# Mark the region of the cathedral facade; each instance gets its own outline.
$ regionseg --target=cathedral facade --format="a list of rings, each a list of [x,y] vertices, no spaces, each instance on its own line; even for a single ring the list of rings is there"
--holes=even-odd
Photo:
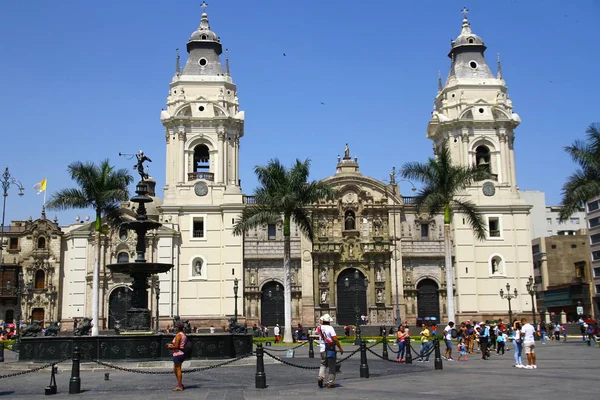
[[[291,247],[292,314],[293,324],[313,325],[325,312],[333,316],[337,324],[355,324],[357,315],[366,317],[372,323],[390,326],[400,321],[445,320],[446,288],[450,283],[455,289],[456,320],[506,317],[508,303],[499,296],[499,290],[509,282],[520,293],[512,303],[515,314],[530,312],[524,283],[532,272],[531,239],[529,229],[529,205],[520,198],[516,181],[513,133],[521,120],[514,110],[499,66],[495,76],[485,61],[483,40],[473,33],[466,16],[459,35],[453,42],[449,53],[450,71],[445,83],[440,79],[427,134],[437,152],[444,145],[451,150],[453,162],[464,166],[477,165],[487,168],[493,178],[474,183],[461,195],[475,203],[486,220],[488,236],[478,241],[461,214],[455,214],[452,229],[452,265],[444,265],[443,216],[416,212],[411,182],[401,181],[393,170],[387,182],[363,175],[348,144],[324,181],[336,189],[337,197],[309,206],[315,238],[311,241],[292,225]],[[253,196],[243,196],[239,178],[240,142],[244,135],[244,113],[240,108],[236,86],[230,74],[227,55],[222,65],[223,51],[221,40],[209,25],[208,15],[203,11],[200,24],[187,41],[188,58],[181,68],[179,55],[160,119],[165,130],[166,176],[163,199],[156,196],[153,182],[148,216],[164,224],[147,241],[147,257],[154,262],[175,264],[173,269],[155,279],[150,290],[152,314],[159,316],[161,327],[170,323],[176,314],[198,326],[221,326],[238,310],[239,318],[248,324],[283,325],[283,237],[281,221],[257,228],[238,236],[233,235],[233,226],[244,208],[254,202]],[[91,280],[95,246],[101,246],[100,312],[103,328],[110,329],[122,318],[129,302],[129,278],[110,273],[104,265],[127,261],[135,254],[132,234],[115,229],[103,235],[101,243],[94,243],[92,223],[80,221],[48,235],[62,243],[56,255],[44,258],[61,267],[63,274],[53,274],[53,285],[61,289],[56,314],[43,319],[59,318],[64,322],[91,315]],[[445,268],[454,268],[454,282],[446,282]],[[135,218],[131,203],[123,204],[129,218]],[[239,286],[238,304],[233,288]]]

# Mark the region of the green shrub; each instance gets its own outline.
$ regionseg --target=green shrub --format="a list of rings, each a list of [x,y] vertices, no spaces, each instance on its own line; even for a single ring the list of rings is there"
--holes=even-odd
[[[14,340],[3,340],[5,341],[0,341],[0,344],[4,346],[6,348],[12,350],[14,344]]]

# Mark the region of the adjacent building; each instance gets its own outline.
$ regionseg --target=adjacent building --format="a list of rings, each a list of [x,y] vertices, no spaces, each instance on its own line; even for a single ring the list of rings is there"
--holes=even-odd
[[[559,235],[537,238],[532,241],[532,249],[534,264],[534,278],[538,294],[536,307],[540,314],[545,314],[551,320],[561,322],[561,314],[566,314],[566,321],[578,321],[577,306],[583,307],[583,313],[589,315],[591,309],[589,279],[590,281],[589,268],[588,236],[586,230],[580,230],[574,235]]]
[[[590,302],[592,306],[590,313],[596,317],[600,316],[600,199],[597,198],[590,201],[586,204],[587,220],[589,231],[588,243],[589,245],[590,263],[589,274],[591,282],[590,287]]]
[[[586,213],[584,208],[582,207],[575,212],[567,220],[561,221],[559,214],[561,206],[546,206],[545,193],[538,191],[520,191],[521,196],[526,202],[532,206],[530,214],[532,238],[547,237],[557,235],[575,235],[581,229],[586,229]]]

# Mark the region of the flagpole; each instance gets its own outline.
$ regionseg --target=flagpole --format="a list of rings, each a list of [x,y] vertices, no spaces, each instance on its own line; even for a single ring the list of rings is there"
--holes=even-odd
[[[43,198],[43,207],[45,208],[46,199],[47,185],[47,177],[45,177],[45,185],[46,187],[44,191]]]

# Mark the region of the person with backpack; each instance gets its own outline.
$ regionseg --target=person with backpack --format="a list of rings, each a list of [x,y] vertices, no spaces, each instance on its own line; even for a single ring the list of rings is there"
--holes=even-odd
[[[321,358],[321,362],[319,370],[318,381],[318,385],[321,389],[324,385],[325,370],[328,369],[329,374],[328,378],[327,387],[332,388],[336,387],[334,383],[336,375],[336,345],[342,355],[343,353],[343,349],[337,337],[335,330],[331,325],[332,319],[329,314],[324,314],[320,319],[321,325],[316,328],[316,334],[320,337],[319,346]]]
[[[167,344],[167,348],[173,350],[174,373],[178,382],[177,386],[172,389],[174,391],[183,391],[184,387],[182,381],[182,364],[185,359],[185,350],[188,339],[184,331],[185,329],[185,324],[181,321],[177,321],[175,327],[177,332],[171,344]],[[187,346],[188,348],[191,346]]]

